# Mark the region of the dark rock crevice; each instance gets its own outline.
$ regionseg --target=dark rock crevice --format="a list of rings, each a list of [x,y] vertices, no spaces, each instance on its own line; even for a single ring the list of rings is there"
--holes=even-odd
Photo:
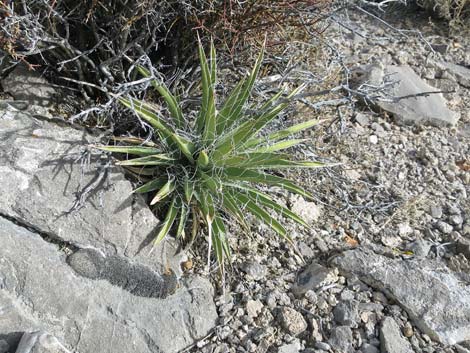
[[[1,217],[37,235],[46,242],[56,245],[58,249],[68,254],[66,262],[77,274],[88,279],[99,280],[105,280],[113,285],[118,286],[136,296],[152,298],[165,298],[171,295],[177,290],[178,284],[177,276],[170,268],[167,273],[160,274],[145,265],[135,264],[121,256],[115,255],[107,256],[97,250],[89,248],[83,249],[71,243],[59,239],[50,234],[39,229],[16,218],[0,213]]]
[[[59,249],[65,252],[75,251],[79,250],[79,247],[71,243],[58,238],[52,234],[43,231],[37,227],[33,225],[15,217],[10,216],[1,212],[0,213],[0,217],[5,219],[20,227],[25,229],[32,233],[36,234],[42,239],[46,242],[56,245]]]
[[[7,333],[0,333],[0,352],[11,353],[17,352],[16,351],[16,350],[23,334],[23,332],[9,332]]]

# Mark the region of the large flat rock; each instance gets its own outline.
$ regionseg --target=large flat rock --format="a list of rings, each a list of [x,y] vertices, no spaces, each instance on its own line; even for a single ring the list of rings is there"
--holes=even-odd
[[[180,279],[182,255],[176,255],[176,246],[169,240],[152,249],[151,242],[159,223],[140,196],[132,194],[132,186],[120,169],[110,166],[108,157],[90,149],[89,145],[97,142],[98,138],[82,130],[37,117],[13,108],[1,108],[0,114],[0,264],[0,342],[5,336],[15,340],[21,332],[46,331],[55,336],[70,349],[81,353],[102,352],[176,352],[203,336],[214,326],[217,317],[210,282],[199,278]]]
[[[373,65],[368,68],[363,76],[363,84],[374,88],[384,86],[383,95],[382,99],[377,97],[373,99],[373,103],[383,110],[392,114],[397,122],[403,124],[412,125],[427,124],[437,126],[451,126],[456,124],[460,117],[460,114],[451,110],[447,106],[447,102],[441,93],[432,93],[440,90],[429,85],[417,75],[411,67],[407,66],[399,66],[389,65],[385,66],[377,65]]]
[[[108,159],[103,155],[90,149],[89,144],[96,143],[97,138],[81,130],[59,125],[49,121],[33,118],[28,114],[11,109],[0,111],[0,186],[2,193],[0,200],[0,213],[13,218],[59,240],[84,248],[94,248],[110,255],[116,254],[136,259],[162,272],[170,267],[179,272],[178,258],[174,257],[175,249],[168,243],[153,249],[149,244],[159,222],[138,195],[132,195],[132,186],[119,169],[112,167],[105,169]],[[82,204],[78,209],[71,211],[81,198]]]
[[[395,259],[380,255],[368,248],[358,248],[343,253],[332,261],[345,275],[353,274],[376,289],[384,292],[398,302],[408,313],[416,325],[433,339],[449,345],[464,341],[470,340],[470,287],[461,281],[439,261],[424,259],[409,260]]]
[[[96,280],[83,277],[77,274],[66,262],[66,255],[57,245],[46,242],[38,235],[5,219],[0,216],[0,337],[7,340],[13,348],[23,332],[46,331],[53,335],[71,351],[85,353],[124,353],[135,352],[170,353],[179,351],[207,333],[213,327],[217,316],[212,301],[212,291],[205,280],[195,277],[181,283],[182,289],[164,299],[143,297],[134,294],[105,280]]]

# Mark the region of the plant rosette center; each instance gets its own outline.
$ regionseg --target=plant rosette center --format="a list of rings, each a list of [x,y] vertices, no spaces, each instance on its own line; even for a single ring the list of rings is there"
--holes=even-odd
[[[246,221],[246,214],[249,213],[269,226],[274,232],[287,241],[291,240],[285,227],[277,220],[280,216],[307,227],[306,222],[287,208],[278,203],[269,195],[259,190],[256,185],[275,186],[311,200],[312,195],[289,179],[282,177],[280,171],[291,168],[312,168],[323,167],[322,163],[314,161],[296,160],[288,150],[307,141],[293,136],[317,124],[317,119],[310,120],[260,136],[260,132],[289,106],[289,102],[302,88],[285,95],[281,91],[255,109],[246,110],[246,106],[262,63],[264,50],[261,51],[250,74],[238,83],[216,110],[216,56],[214,46],[212,42],[208,59],[199,40],[199,54],[202,78],[201,82],[202,94],[200,109],[195,121],[191,122],[185,119],[177,97],[145,67],[138,67],[140,74],[151,79],[151,84],[166,103],[170,120],[150,103],[133,98],[119,98],[120,102],[152,127],[154,140],[150,142],[136,137],[114,137],[114,145],[96,147],[116,154],[121,157],[118,163],[139,179],[141,183],[133,192],[150,195],[150,204],[164,219],[155,235],[155,243],[159,243],[171,232],[179,239],[192,243],[199,233],[207,234],[209,263],[213,252],[222,272],[225,260],[230,258],[231,253],[226,225],[226,220],[234,220],[248,232],[250,228]],[[200,232],[201,226],[205,228],[206,232]]]

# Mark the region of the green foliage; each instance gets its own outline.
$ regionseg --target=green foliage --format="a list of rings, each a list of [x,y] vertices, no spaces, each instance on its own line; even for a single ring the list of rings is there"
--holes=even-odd
[[[217,111],[216,104],[216,53],[212,42],[208,59],[199,41],[199,51],[202,79],[202,102],[196,121],[192,123],[186,120],[177,99],[164,84],[154,79],[152,83],[167,105],[171,120],[167,119],[161,112],[148,103],[139,100],[120,98],[121,103],[135,112],[154,128],[155,142],[145,142],[137,138],[115,138],[121,145],[97,147],[103,150],[124,155],[128,158],[118,162],[145,182],[134,191],[140,193],[151,193],[150,205],[154,205],[165,214],[163,223],[155,237],[155,244],[164,239],[173,228],[177,237],[192,242],[199,232],[200,225],[206,225],[209,246],[209,260],[212,247],[222,270],[225,259],[230,257],[230,249],[223,216],[230,216],[248,231],[244,215],[248,212],[271,227],[279,236],[290,242],[288,233],[282,224],[272,216],[273,212],[306,226],[302,219],[285,207],[277,203],[268,195],[255,188],[253,184],[273,185],[311,199],[310,194],[288,179],[267,172],[287,168],[315,168],[323,165],[317,162],[294,160],[290,154],[281,151],[303,142],[301,139],[287,139],[292,135],[313,126],[318,120],[307,121],[270,134],[266,137],[259,137],[259,132],[288,106],[288,100],[300,90],[296,90],[280,101],[281,93],[277,94],[253,114],[247,114],[245,108],[263,59],[263,50],[259,55],[251,74],[237,85]],[[150,72],[143,68],[138,68],[141,74],[150,78]],[[192,228],[186,225],[192,222]]]

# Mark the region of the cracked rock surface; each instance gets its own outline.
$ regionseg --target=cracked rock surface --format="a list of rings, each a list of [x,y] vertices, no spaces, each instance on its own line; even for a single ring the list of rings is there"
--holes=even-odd
[[[375,103],[382,109],[394,115],[397,122],[404,124],[417,124],[428,123],[435,126],[455,125],[460,118],[459,114],[449,109],[443,96],[439,93],[428,93],[441,91],[431,86],[419,77],[410,66],[402,65],[385,65],[376,64],[369,68],[363,84],[378,86],[385,81],[385,85],[390,85],[387,89],[387,95],[388,99],[378,100]]]
[[[420,329],[431,337],[445,344],[449,345],[464,341],[470,340],[470,295],[465,284],[457,276],[435,260],[416,260],[402,261],[399,257],[395,260],[379,254],[368,248],[363,247],[345,252],[332,262],[349,275],[355,275],[374,288],[383,292],[398,302],[406,311]]]
[[[170,265],[178,272],[178,263],[171,263],[172,259],[179,260],[165,253],[165,246],[155,248],[149,257],[148,243],[158,222],[141,198],[132,196],[132,186],[119,169],[107,168],[108,161],[106,157],[89,149],[88,145],[98,142],[97,138],[81,130],[62,126],[42,119],[34,118],[27,113],[8,108],[0,113],[0,171],[2,175],[2,198],[0,198],[0,214],[6,215],[47,235],[54,239],[72,244],[80,248],[92,247],[109,254],[117,254],[137,259],[157,270],[162,270]]]
[[[94,352],[178,352],[205,335],[213,328],[217,317],[213,300],[213,289],[208,281],[196,276],[181,279],[180,263],[185,255],[175,255],[175,247],[169,242],[153,249],[148,245],[158,221],[140,198],[131,195],[132,186],[118,169],[109,168],[107,157],[89,151],[88,144],[97,143],[97,138],[83,131],[35,117],[11,107],[0,111],[0,164],[2,196],[0,200],[0,343],[3,352],[14,353],[23,332],[45,331],[56,337],[69,350],[83,353]]]
[[[7,342],[12,347],[19,336],[12,334],[25,331],[47,330],[67,346],[81,352],[175,352],[192,343],[193,339],[200,337],[210,330],[215,320],[215,312],[212,302],[212,290],[205,280],[197,277],[181,281],[182,289],[165,299],[149,298],[135,295],[105,280],[95,280],[79,276],[66,262],[66,256],[56,245],[46,242],[38,235],[3,218],[0,218],[0,238],[2,242],[0,265],[0,305],[2,312],[0,323],[0,332],[7,334]]]

